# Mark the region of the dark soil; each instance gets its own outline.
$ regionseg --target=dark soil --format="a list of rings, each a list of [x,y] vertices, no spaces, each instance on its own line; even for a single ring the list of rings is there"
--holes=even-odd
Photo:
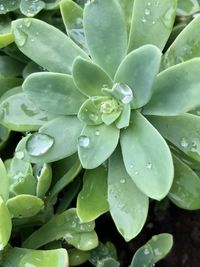
[[[109,240],[113,242],[117,248],[120,263],[120,267],[128,267],[131,261],[133,255],[136,250],[150,239],[152,235],[166,232],[174,235],[174,245],[172,250],[168,256],[163,260],[156,264],[156,267],[200,267],[200,211],[186,211],[178,208],[174,205],[170,203],[168,207],[163,210],[161,210],[152,203],[150,208],[148,220],[142,231],[133,241],[126,243],[118,233],[109,215],[105,215],[97,221],[97,231],[99,238],[102,242]],[[88,263],[82,266],[93,266]]]

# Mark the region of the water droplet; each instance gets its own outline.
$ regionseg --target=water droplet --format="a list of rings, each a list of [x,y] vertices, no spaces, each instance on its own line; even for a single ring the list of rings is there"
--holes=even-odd
[[[186,138],[183,137],[180,142],[180,144],[183,148],[187,148],[189,144]]]
[[[134,174],[137,175],[138,175],[138,171],[135,171]]]
[[[0,6],[0,10],[3,11],[5,10],[4,5],[2,3]]]
[[[82,135],[84,136],[80,136],[78,139],[79,146],[85,148],[89,146],[90,142],[90,141],[89,137]]]
[[[104,102],[102,102],[100,108],[100,112],[103,113],[109,114],[110,113],[113,111],[113,107],[112,102],[108,101]]]
[[[15,29],[14,32],[15,36],[15,40],[18,46],[20,47],[24,46],[27,40],[27,36],[28,37],[26,33],[20,28],[21,25]]]
[[[99,136],[100,135],[100,131],[97,129],[95,133],[96,136]]]
[[[147,169],[152,169],[152,163],[148,162],[146,166]]]
[[[123,178],[123,179],[120,180],[120,183],[123,184],[127,181]]]
[[[31,19],[27,18],[25,19],[24,20],[24,24],[28,29],[30,27],[32,22]]]
[[[18,159],[23,159],[24,157],[24,152],[23,151],[19,151],[15,153],[15,157]]]
[[[158,249],[160,248],[156,248],[155,250],[154,248],[154,252],[156,256],[158,256],[162,255],[162,252]]]
[[[146,20],[143,16],[142,21],[144,24],[146,21]]]
[[[123,104],[127,104],[131,102],[133,98],[133,93],[131,89],[127,84],[121,83],[118,83],[114,84],[114,85],[112,89],[114,97],[115,97],[120,100]]]
[[[48,152],[52,147],[54,143],[54,138],[53,138],[48,135],[40,133],[34,133],[36,134],[32,134],[27,141],[26,146],[27,152],[28,150],[29,155],[34,156],[40,156]]]
[[[132,163],[130,166],[131,170],[134,166]]]
[[[150,6],[151,6],[151,2],[148,2],[147,5]]]
[[[152,21],[152,24],[155,25],[155,21]]]
[[[98,115],[94,113],[90,113],[92,114],[89,114],[89,119],[94,122],[96,122],[98,119]]]
[[[33,42],[36,40],[33,38],[31,38],[30,41]]]
[[[149,9],[145,9],[145,12],[144,12],[146,16],[150,15],[150,13],[151,13]]]
[[[144,254],[147,255],[150,253],[148,249],[146,248],[145,247]]]

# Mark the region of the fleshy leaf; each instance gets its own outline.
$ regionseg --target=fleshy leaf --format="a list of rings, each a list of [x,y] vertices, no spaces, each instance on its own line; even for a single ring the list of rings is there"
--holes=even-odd
[[[70,115],[77,114],[80,107],[86,99],[79,91],[75,85],[73,81],[72,76],[64,74],[54,73],[43,72],[39,73],[31,74],[25,81],[23,85],[24,91],[37,107],[52,113],[62,115]]]
[[[127,30],[129,33],[131,24],[132,13],[134,0],[118,0],[118,1],[122,8],[122,10],[124,14],[125,19],[127,27]]]
[[[173,239],[172,235],[167,233],[163,233],[163,234],[156,235],[151,238],[146,244],[137,250],[132,260],[130,267],[138,267],[143,266],[150,267],[154,266],[155,263],[162,259],[168,254],[172,247],[173,243]]]
[[[130,104],[127,104],[123,106],[123,110],[121,112],[120,116],[115,123],[117,128],[119,129],[128,127],[130,119],[131,111],[131,109]]]
[[[87,96],[99,96],[103,95],[101,89],[104,87],[111,88],[113,84],[112,80],[111,79],[106,72],[97,65],[89,61],[87,61],[81,58],[77,58],[74,63],[73,66],[73,72],[72,70],[74,81],[80,91]]]
[[[0,14],[6,14],[6,13],[14,10],[18,8],[19,6],[20,0],[16,0],[10,1],[0,0]]]
[[[198,106],[199,105],[200,91],[200,78],[199,73],[200,63],[200,59],[196,58],[169,68],[162,72],[158,75],[155,81],[153,90],[154,92],[150,101],[144,108],[142,112],[149,115],[168,116],[175,116],[188,111]]]
[[[2,160],[0,158],[0,185],[1,183],[0,190],[0,196],[4,201],[8,201],[7,200],[9,196],[9,183],[10,183],[6,169],[4,164]]]
[[[104,124],[100,124],[102,125],[94,126],[86,126],[83,130],[80,137],[79,136],[78,147],[78,151],[79,157],[83,167],[87,169],[92,169],[97,167],[103,163],[112,153],[115,149],[118,143],[119,137],[119,129],[118,129],[113,125],[108,126]]]
[[[129,46],[128,50],[131,51],[143,45],[147,44],[151,44],[155,45],[162,50],[164,47],[171,32],[175,18],[177,4],[177,0],[164,0],[160,1],[156,0],[134,0],[133,11],[129,42]]]
[[[15,39],[16,44],[23,53],[34,61],[42,67],[48,70],[48,71],[66,73],[70,74],[72,70],[72,64],[74,60],[77,56],[81,56],[87,59],[87,55],[67,36],[56,28],[40,20],[29,18],[19,19],[13,22],[12,23],[12,29]]]
[[[157,131],[139,112],[135,111],[136,112],[132,112],[131,122],[128,128],[122,132],[121,137],[121,144],[124,163],[127,171],[139,189],[151,198],[159,200],[165,197],[169,191],[173,181],[173,164],[171,154],[169,149],[165,141],[162,137]]]
[[[84,51],[88,53],[87,44],[86,45],[85,35],[83,27],[83,9],[76,3],[71,0],[63,0],[62,2],[61,0],[60,8],[62,16],[63,21],[65,25],[68,36],[81,47]]]
[[[94,230],[95,225],[94,221],[93,221],[89,223],[81,223],[76,213],[76,209],[71,209],[61,213],[63,214],[53,216],[50,220],[26,239],[24,243],[23,242],[23,247],[29,248],[36,249],[52,241],[57,240],[63,238],[67,238],[74,237],[73,235],[77,234],[76,239],[77,241],[81,236],[81,234],[88,233],[95,233]],[[97,246],[98,241],[96,236],[96,241],[97,241],[93,248]],[[42,235],[42,240],[41,238]]]
[[[170,47],[168,49],[164,55],[163,60],[163,64],[164,68],[168,68],[173,65],[181,63],[181,62],[189,60],[195,57],[199,57],[200,55],[200,50],[199,46],[200,40],[199,32],[200,24],[200,18],[198,15],[196,18],[187,25],[177,37]]]
[[[77,118],[73,116],[62,116],[64,117],[59,117],[47,123],[39,129],[39,133],[34,134],[36,138],[32,138],[29,144],[26,141],[26,151],[28,152],[31,162],[36,163],[52,162],[69,156],[73,154],[77,151],[77,141],[80,134],[83,126],[81,122]],[[48,142],[47,138],[40,138],[40,134],[49,137],[53,141]],[[50,143],[52,145],[49,147]]]
[[[127,48],[127,40],[126,27],[121,8],[118,3],[114,0],[95,0],[88,2],[84,9],[84,16],[83,14],[84,21],[84,25],[86,38],[88,46],[91,56],[95,63],[99,64],[112,78],[115,73],[117,68],[124,57],[125,57]]]
[[[83,251],[73,248],[72,249],[68,249],[69,259],[69,265],[72,266],[77,266],[82,264],[88,261],[88,259],[90,255],[91,254],[87,251]]]
[[[115,76],[114,81],[127,84],[132,90],[133,94],[133,101],[131,102],[132,108],[139,108],[143,106],[148,102],[151,97],[152,93],[152,85],[155,78],[159,70],[160,62],[161,58],[161,54],[160,50],[156,47],[152,45],[146,45],[142,47],[135,50],[127,55],[120,65]]]
[[[14,77],[10,76],[6,76],[6,77],[2,75],[0,75],[0,96],[1,96],[8,91],[8,90],[20,85],[21,85],[22,81],[21,79]]]
[[[174,181],[168,195],[169,199],[176,205],[181,208],[189,210],[195,210],[200,209],[200,180],[197,174],[188,166],[179,159],[177,157],[173,156],[175,174],[174,177]]]
[[[23,14],[28,17],[32,17],[39,13],[45,6],[45,5],[44,1],[38,0],[37,1],[33,0],[21,0],[20,5],[20,10],[22,13]]]
[[[52,179],[52,170],[50,164],[47,164],[45,163],[41,165],[35,165],[34,168],[34,173],[35,177],[37,180],[36,195],[39,197],[44,197],[50,187]]]
[[[200,117],[195,115],[189,114],[182,114],[182,115],[170,117],[166,117],[150,116],[148,118],[150,121],[161,134],[165,138],[182,151],[190,157],[195,160],[199,162],[200,162]]]
[[[200,6],[199,5],[198,0],[186,0],[188,1],[182,0],[178,0],[177,13],[178,16],[189,16],[199,11],[200,10]]]
[[[93,170],[87,170],[84,175],[83,180],[83,187],[78,196],[77,201],[77,213],[82,222],[88,222],[97,218],[102,214],[108,211],[109,207],[108,208],[107,195],[107,173],[106,169],[102,166],[99,167]]]
[[[10,238],[11,233],[12,229],[12,226],[11,217],[8,209],[2,198],[0,196],[0,251],[4,249],[4,248],[7,244]]]
[[[9,97],[3,101],[0,105],[1,115],[1,123],[6,127],[9,129],[16,131],[32,131],[37,130],[41,126],[50,120],[54,118],[54,115],[36,108],[32,101],[30,101],[24,93],[20,93]]]
[[[24,218],[31,217],[35,215],[44,208],[44,203],[41,199],[31,195],[26,194],[22,194],[15,197],[10,198],[7,202],[6,204],[12,217],[19,218]]]
[[[5,267],[17,267],[15,266],[22,267],[33,266],[42,267],[46,266],[61,267],[68,267],[68,255],[66,250],[64,249],[47,250],[41,251],[43,250],[33,250],[14,247],[16,248],[11,248],[8,250],[3,262],[4,266]]]
[[[119,149],[114,153],[109,160],[108,177],[108,199],[110,210],[111,215],[120,234],[124,237],[126,241],[129,241],[135,237],[141,230],[145,223],[148,212],[148,197],[139,190],[131,178],[128,174],[123,164],[123,160]]]

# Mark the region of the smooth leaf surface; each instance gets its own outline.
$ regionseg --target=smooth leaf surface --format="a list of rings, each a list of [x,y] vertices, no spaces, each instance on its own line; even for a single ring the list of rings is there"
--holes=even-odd
[[[152,88],[153,82],[159,70],[160,62],[161,58],[161,54],[160,50],[156,47],[152,45],[146,45],[133,51],[127,55],[120,65],[115,75],[114,82],[118,82],[127,84],[132,90],[133,94],[133,100],[131,103],[132,108],[139,108],[143,106],[148,102],[151,97],[152,93]]]
[[[35,215],[44,208],[44,203],[41,199],[31,195],[25,194],[21,194],[21,195],[14,197],[10,198],[6,203],[7,206],[12,217],[19,218],[24,218],[31,217]]]
[[[81,233],[89,233],[94,231],[94,227],[95,227],[94,221],[93,221],[89,223],[81,223],[76,213],[76,209],[71,209],[61,213],[63,214],[53,216],[50,220],[26,239],[24,243],[23,242],[23,247],[29,248],[36,249],[52,241],[57,240],[64,237],[67,238],[73,237],[72,234],[79,234],[79,235],[78,239],[81,235]],[[95,244],[94,248],[97,245]],[[42,239],[40,238],[42,235]]]
[[[4,201],[8,201],[7,200],[9,196],[9,183],[10,183],[6,169],[4,164],[2,160],[0,158],[0,185],[1,183],[0,190],[0,196]]]
[[[175,174],[174,175],[174,180],[172,186],[168,195],[169,199],[176,205],[181,208],[191,210],[196,210],[200,208],[200,180],[197,174],[188,166],[179,159],[177,157],[173,156]]]
[[[12,229],[12,226],[11,217],[8,209],[2,198],[0,196],[0,250],[4,250],[3,249],[7,244],[10,238],[11,233]]]
[[[150,121],[162,135],[165,138],[191,158],[199,162],[200,162],[200,117],[195,115],[189,114],[182,114],[182,115],[171,117],[163,117],[153,116],[147,117]]]
[[[5,267],[17,267],[15,266],[22,267],[33,266],[42,267],[46,266],[57,267],[67,267],[68,265],[68,255],[66,250],[65,249],[45,250],[44,251],[40,250],[32,250],[21,248],[14,247],[14,248],[9,249],[8,253],[7,253],[3,263]]]
[[[56,161],[69,156],[73,154],[77,151],[77,141],[80,134],[83,126],[81,122],[74,116],[63,116],[55,119],[47,123],[39,129],[39,134],[45,135],[53,139],[53,143],[50,149],[49,149],[44,153],[41,152],[41,146],[46,147],[45,141],[39,139],[32,138],[31,145],[37,153],[37,156],[31,156],[30,151],[26,144],[26,149],[30,157],[31,162],[36,163],[42,163],[47,162],[45,163]]]
[[[119,232],[123,236],[126,241],[129,241],[135,237],[141,230],[145,223],[148,212],[148,197],[139,190],[131,178],[126,171],[124,166],[123,161],[119,148],[111,157],[109,160],[108,177],[108,199],[110,210],[111,215]]]
[[[94,220],[104,213],[108,211],[109,209],[107,199],[107,170],[102,166],[99,167],[93,170],[87,170],[84,175],[83,180],[83,187],[81,191],[79,192],[77,200],[77,213],[82,222],[88,222]]]
[[[155,45],[162,50],[164,47],[171,32],[174,23],[176,12],[177,0],[164,0],[160,1],[156,0],[134,0],[133,12],[130,33],[128,51],[131,51],[143,45],[147,44],[151,44]]]
[[[18,19],[12,23],[12,29],[15,39],[15,41],[20,50],[27,56],[42,67],[48,70],[48,71],[65,73],[70,74],[72,69],[72,64],[74,60],[77,56],[81,56],[87,59],[87,55],[67,36],[56,28],[40,20],[28,18],[24,19]]]
[[[159,74],[155,81],[153,90],[154,92],[150,101],[144,108],[142,112],[149,115],[168,116],[175,116],[188,111],[198,106],[199,105],[200,91],[200,75],[199,77],[200,59],[196,58],[177,65],[167,69]]]
[[[117,68],[124,57],[125,57],[127,48],[127,40],[126,27],[122,11],[118,3],[114,0],[95,0],[87,3],[84,9],[83,20],[84,24],[85,34],[90,54],[95,63],[99,64],[112,78],[115,73]]]
[[[71,0],[62,0],[60,4],[60,9],[63,21],[65,25],[68,36],[81,47],[84,51],[88,53],[87,44],[86,45],[85,35],[83,27],[83,9],[76,3]]]
[[[111,79],[105,71],[97,65],[89,61],[87,61],[81,58],[77,58],[74,63],[72,72],[74,81],[80,91],[87,96],[102,96],[102,91],[100,90],[104,87],[111,88],[113,84],[113,83]]]
[[[122,10],[124,14],[124,16],[126,23],[127,27],[127,31],[129,32],[131,24],[132,13],[134,0],[118,0],[118,1],[121,6]]]
[[[87,126],[82,130],[81,135],[79,138],[78,147],[78,151],[79,157],[83,167],[87,169],[92,169],[97,167],[103,163],[104,161],[108,159],[115,149],[118,143],[119,137],[119,129],[118,129],[113,125],[108,126],[104,124],[100,124],[102,125],[94,126]]]
[[[115,123],[117,128],[119,129],[128,127],[130,119],[131,113],[131,109],[130,104],[126,104],[128,105],[124,105],[123,108],[119,117]]]
[[[126,169],[128,173],[131,177],[140,190],[150,197],[159,200],[165,197],[169,191],[172,184],[173,178],[173,164],[171,154],[169,149],[165,141],[162,137],[157,131],[139,112],[135,111],[136,112],[132,112],[131,123],[127,129],[122,132],[120,141],[121,143],[123,158]]]
[[[77,114],[80,107],[86,99],[79,91],[75,84],[74,84],[72,76],[63,74],[55,73],[41,72],[43,73],[36,73],[29,76],[28,77],[23,84],[23,89],[30,99],[37,107],[52,113],[60,115],[70,115]]]
[[[199,30],[200,24],[200,17],[198,16],[192,20],[183,30],[177,37],[175,40],[167,50],[165,54],[164,55],[163,61],[163,65],[165,68],[169,68],[169,67],[191,59],[195,57],[199,57],[200,55],[200,50],[199,46],[200,42]],[[183,2],[187,2],[189,1],[185,1]]]
[[[50,120],[54,118],[53,114],[51,114],[45,111],[43,111],[39,109],[34,105],[32,101],[30,101],[24,93],[20,93],[11,96],[6,99],[0,104],[1,116],[1,123],[6,127],[11,130],[23,132],[24,131],[31,131],[38,130],[40,126],[41,126]]]

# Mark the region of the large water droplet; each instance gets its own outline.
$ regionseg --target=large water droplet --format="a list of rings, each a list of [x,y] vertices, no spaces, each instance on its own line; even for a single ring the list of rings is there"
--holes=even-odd
[[[181,139],[180,144],[183,148],[187,148],[189,144],[186,138],[184,137],[182,138]]]
[[[24,152],[23,151],[19,151],[15,153],[15,157],[18,159],[23,159],[24,157]]]
[[[114,85],[112,89],[113,93],[113,96],[120,100],[123,104],[127,104],[131,102],[133,98],[133,93],[131,89],[127,84],[121,83],[118,83],[114,84]]]
[[[78,140],[79,146],[83,148],[87,148],[89,146],[90,142],[90,141],[89,137],[88,137],[84,135],[83,135],[79,137]]]
[[[54,143],[54,138],[53,138],[48,135],[40,133],[35,133],[30,136],[26,144],[26,148],[29,154],[29,155],[34,156],[40,156],[48,152],[53,145]]]
[[[18,46],[20,47],[24,46],[27,40],[27,36],[28,37],[26,33],[20,28],[21,24],[19,27],[14,30],[15,38],[15,40]]]

